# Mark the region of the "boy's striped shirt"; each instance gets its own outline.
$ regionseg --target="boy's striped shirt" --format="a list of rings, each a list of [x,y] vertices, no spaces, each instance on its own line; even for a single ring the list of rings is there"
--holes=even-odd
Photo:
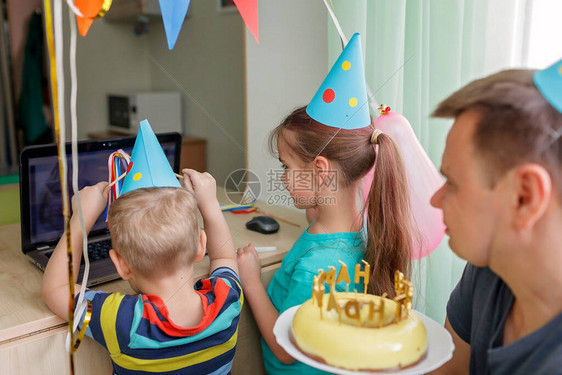
[[[242,291],[238,277],[235,272],[225,266],[213,271],[209,278],[199,280],[195,286],[195,290],[201,297],[204,309],[203,317],[198,326],[184,328],[176,325],[168,319],[168,309],[158,296],[140,295],[134,296],[88,290],[84,297],[92,301],[92,317],[86,333],[107,348],[112,359],[115,374],[131,374],[162,373],[177,375],[184,374],[225,374],[230,372],[236,347],[239,317],[243,301]]]

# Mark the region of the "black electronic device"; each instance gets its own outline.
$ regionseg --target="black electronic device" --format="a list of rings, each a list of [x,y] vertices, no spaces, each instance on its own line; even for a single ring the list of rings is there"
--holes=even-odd
[[[23,149],[20,155],[20,203],[22,252],[38,267],[44,270],[50,257],[64,230],[58,159],[58,149],[56,143],[47,145],[29,146]],[[133,148],[136,136],[109,139],[80,141],[77,145],[79,170],[78,175],[78,189],[95,184],[108,179],[108,158],[112,152],[121,149],[130,154]],[[108,254],[111,244],[104,214],[97,219],[88,237],[88,251],[90,263],[90,271],[88,281],[89,286],[120,278]],[[182,138],[178,132],[157,134],[158,140],[173,170],[179,171]],[[67,142],[66,149],[68,167],[67,176],[69,195],[73,196],[71,174],[71,145]],[[80,274],[85,267],[81,266]]]
[[[269,234],[276,233],[280,227],[278,222],[274,218],[267,216],[258,216],[253,218],[249,221],[246,224],[247,229],[258,232],[264,234]]]

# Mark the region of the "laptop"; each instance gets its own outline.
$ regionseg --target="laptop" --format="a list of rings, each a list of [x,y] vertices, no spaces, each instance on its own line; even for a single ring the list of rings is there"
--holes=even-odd
[[[20,155],[20,202],[22,251],[35,265],[44,270],[55,247],[64,231],[64,224],[62,212],[62,199],[60,191],[59,170],[56,144],[24,147]],[[110,154],[119,149],[131,154],[136,136],[99,140],[90,140],[78,142],[78,183],[79,189],[108,179],[108,159]],[[109,257],[108,253],[111,248],[111,243],[104,212],[97,220],[88,237],[88,251],[90,264],[88,287],[120,278]],[[179,168],[182,138],[178,132],[157,134],[158,139],[173,170],[178,173]],[[67,176],[70,198],[74,193],[72,188],[71,147],[68,142],[66,146],[68,167]],[[81,281],[84,267],[83,259],[78,280]]]

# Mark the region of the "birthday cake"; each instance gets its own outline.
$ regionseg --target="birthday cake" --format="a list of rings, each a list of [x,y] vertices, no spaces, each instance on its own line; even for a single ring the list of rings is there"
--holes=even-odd
[[[342,266],[339,276],[335,278],[335,269],[331,268],[328,272],[321,271],[314,279],[312,298],[300,306],[292,321],[292,340],[303,353],[315,360],[336,367],[349,370],[378,371],[400,369],[414,365],[426,356],[428,346],[426,329],[422,322],[411,309],[411,299],[413,295],[413,286],[399,271],[395,274],[396,297],[392,299],[365,293],[366,287],[363,292],[335,292],[335,283],[345,280],[349,283],[349,275],[346,279],[347,267]],[[324,294],[324,283],[330,284],[330,293]],[[368,271],[358,273],[368,278]],[[356,283],[358,276],[356,267]]]

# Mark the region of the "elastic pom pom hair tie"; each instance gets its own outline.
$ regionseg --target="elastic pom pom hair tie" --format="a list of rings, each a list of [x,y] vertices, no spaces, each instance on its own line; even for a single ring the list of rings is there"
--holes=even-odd
[[[383,133],[381,130],[375,128],[371,136],[370,141],[371,144],[376,144],[378,143],[378,139],[379,135]]]

